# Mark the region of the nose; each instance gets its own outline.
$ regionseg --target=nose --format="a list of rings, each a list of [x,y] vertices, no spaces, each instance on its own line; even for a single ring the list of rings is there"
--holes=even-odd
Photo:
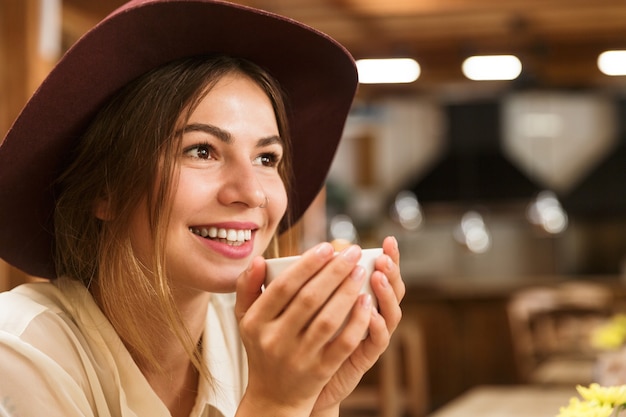
[[[218,194],[218,198],[222,204],[229,205],[244,205],[252,208],[263,206],[267,200],[267,196],[260,180],[255,172],[255,167],[250,164],[243,163],[236,166],[231,166],[223,176],[224,180]]]

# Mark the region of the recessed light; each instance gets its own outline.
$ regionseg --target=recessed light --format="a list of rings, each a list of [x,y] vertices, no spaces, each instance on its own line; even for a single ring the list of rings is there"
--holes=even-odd
[[[421,71],[419,64],[415,60],[408,58],[393,58],[391,59],[361,59],[356,62],[358,72],[359,82],[363,84],[402,83],[411,83],[418,79]]]
[[[610,50],[602,53],[598,56],[597,65],[601,72],[607,75],[612,76],[621,76],[626,75],[626,50]]]
[[[481,56],[473,56],[466,59],[462,65],[462,70],[465,76],[470,79],[479,81],[496,80],[512,80],[516,78],[520,75],[522,69],[522,65],[519,59],[513,55],[485,55]]]

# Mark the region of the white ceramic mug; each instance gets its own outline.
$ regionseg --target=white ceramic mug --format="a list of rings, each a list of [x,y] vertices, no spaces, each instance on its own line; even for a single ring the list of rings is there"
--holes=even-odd
[[[375,269],[375,262],[376,258],[383,254],[382,248],[374,248],[370,249],[362,249],[361,253],[361,257],[358,263],[360,265],[365,269],[366,278],[359,293],[362,294],[371,294],[372,303],[375,308],[377,307],[377,300],[371,288],[370,281],[371,276]],[[266,273],[265,286],[267,286],[288,267],[301,257],[300,256],[293,256],[269,259],[266,260]]]

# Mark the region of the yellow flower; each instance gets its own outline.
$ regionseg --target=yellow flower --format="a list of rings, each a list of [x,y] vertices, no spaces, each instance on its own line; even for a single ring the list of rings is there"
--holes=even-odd
[[[597,328],[591,335],[591,343],[595,348],[602,349],[616,349],[622,346],[626,341],[626,314],[617,314],[611,318],[611,320]]]
[[[588,388],[579,385],[576,388],[580,395],[587,401],[594,401],[604,405],[608,405],[612,407],[621,406],[626,404],[626,385],[603,387],[596,383],[592,383]]]
[[[613,407],[607,404],[601,404],[595,401],[580,401],[580,399],[574,397],[570,399],[570,401],[567,407],[561,407],[557,417],[610,417],[613,412]]]

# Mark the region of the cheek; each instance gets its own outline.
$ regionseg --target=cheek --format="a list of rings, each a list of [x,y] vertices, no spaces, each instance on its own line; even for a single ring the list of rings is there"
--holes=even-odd
[[[287,209],[288,203],[287,193],[283,182],[280,180],[270,186],[266,189],[268,194],[268,198],[272,200],[270,204],[272,223],[277,226],[284,215]]]
[[[173,181],[172,195],[171,199],[172,207],[172,214],[178,214],[183,213],[187,210],[193,211],[195,206],[206,203],[206,196],[216,195],[215,181],[209,181],[203,176],[199,175],[193,171],[187,171],[183,170],[179,175],[176,181]]]

